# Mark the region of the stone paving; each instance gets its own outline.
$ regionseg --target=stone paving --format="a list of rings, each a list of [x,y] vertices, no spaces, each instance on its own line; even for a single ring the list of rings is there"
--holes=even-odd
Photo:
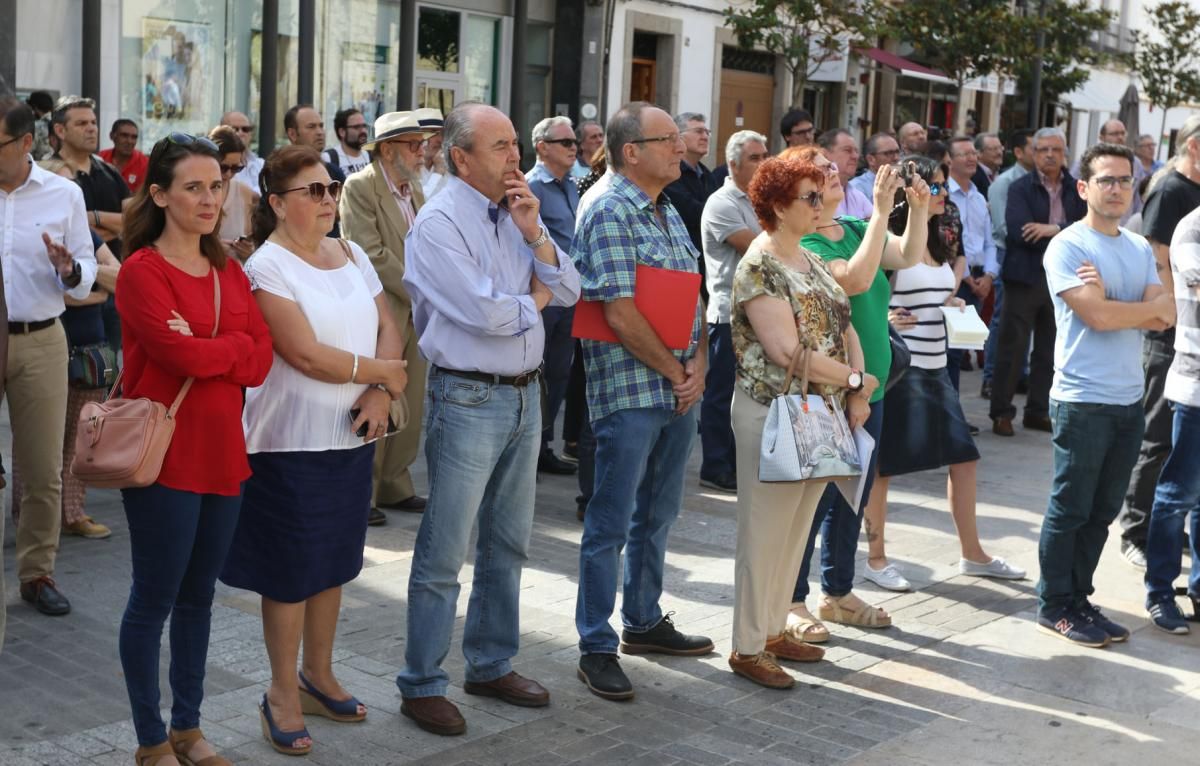
[[[833,626],[825,663],[789,667],[799,681],[791,691],[765,690],[729,672],[735,522],[733,497],[702,491],[696,482],[697,446],[683,512],[672,533],[663,604],[685,631],[711,634],[718,651],[704,658],[625,658],[622,663],[637,687],[637,699],[622,704],[591,696],[574,675],[577,658],[573,620],[580,525],[574,517],[575,478],[541,476],[530,562],[523,577],[522,648],[515,668],[551,689],[551,707],[529,710],[462,694],[461,628],[472,572],[465,568],[455,642],[446,664],[454,684],[449,693],[469,721],[465,736],[446,738],[426,734],[401,716],[394,678],[404,661],[407,574],[419,516],[389,513],[389,525],[369,531],[366,569],[346,590],[335,657],[338,676],[372,711],[364,724],[339,724],[311,718],[312,764],[628,764],[955,764],[1193,762],[1200,721],[1200,631],[1180,639],[1150,627],[1143,612],[1140,574],[1123,563],[1111,538],[1098,575],[1100,605],[1136,630],[1130,644],[1100,651],[1079,649],[1033,630],[1034,581],[989,582],[957,575],[957,542],[946,506],[944,472],[930,472],[893,481],[888,531],[889,551],[917,590],[893,595],[861,582],[857,592],[894,613],[895,628],[871,632]],[[129,764],[135,744],[117,652],[117,628],[130,581],[127,532],[117,492],[96,491],[89,495],[89,512],[115,530],[109,541],[63,538],[57,579],[75,606],[67,618],[42,618],[16,596],[11,530],[5,531],[8,635],[0,661],[0,766]],[[218,585],[204,707],[204,730],[229,759],[246,764],[297,763],[269,749],[261,735],[256,706],[269,678],[256,597]],[[1050,450],[1046,435],[1019,430],[1015,439],[981,435],[980,525],[986,548],[1036,573],[1036,542],[1049,484]],[[987,423],[976,374],[963,375],[964,404],[973,423]],[[9,443],[6,415],[0,441]]]

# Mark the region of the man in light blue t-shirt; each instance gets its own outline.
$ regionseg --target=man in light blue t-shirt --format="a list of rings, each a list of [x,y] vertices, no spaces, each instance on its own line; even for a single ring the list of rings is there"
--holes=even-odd
[[[1118,515],[1140,445],[1143,426],[1142,406],[1141,329],[1161,330],[1175,323],[1173,298],[1162,288],[1151,249],[1145,239],[1118,226],[1133,197],[1133,153],[1125,146],[1101,143],[1089,148],[1081,159],[1077,192],[1087,203],[1087,215],[1052,239],[1043,262],[1056,319],[1055,370],[1049,407],[1053,422],[1054,480],[1039,543],[1040,568],[1038,625],[1041,630],[1085,646],[1099,647],[1129,639],[1130,631],[1106,618],[1088,599],[1094,591],[1091,582],[1112,522]]]

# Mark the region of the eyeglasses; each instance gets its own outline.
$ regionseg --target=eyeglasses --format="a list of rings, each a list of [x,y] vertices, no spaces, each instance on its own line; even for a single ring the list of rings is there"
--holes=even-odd
[[[827,175],[831,177],[839,174],[839,168],[835,162],[829,162],[825,169]]]
[[[7,146],[20,140],[24,136],[18,136],[4,141],[0,141],[0,148],[3,148]]]
[[[217,144],[207,137],[194,135],[181,132],[172,132],[166,136],[164,140],[172,144],[180,146],[189,146],[195,144],[199,145],[214,152],[220,152]]]
[[[402,140],[399,139],[385,142],[385,143],[392,144],[402,144],[411,153],[415,153],[422,150],[428,141],[424,139],[418,140]]]
[[[898,149],[891,150],[879,151],[867,156],[870,156],[888,158],[899,158],[900,154],[900,150]]]
[[[805,203],[811,208],[815,210],[820,210],[823,206],[823,193],[819,191],[814,191],[809,193],[809,194],[798,196],[796,201]]]
[[[220,168],[222,175],[229,174],[235,175],[243,171],[247,167],[243,164],[232,165],[221,163]]]
[[[574,148],[579,144],[575,138],[562,138],[560,139],[543,139],[543,142],[549,144],[555,144],[567,148]]]
[[[307,191],[310,197],[313,202],[322,202],[327,191],[334,202],[338,202],[342,185],[340,181],[333,180],[328,184],[323,184],[319,182],[314,182],[305,186],[295,187],[278,191],[272,192],[271,193],[278,195],[299,191]]]
[[[629,143],[636,144],[661,143],[668,143],[675,144],[682,140],[682,136],[678,133],[654,137],[648,137],[630,140]]]
[[[351,125],[347,125],[345,129],[348,130],[367,130],[368,126],[364,123],[365,124]]]
[[[1118,186],[1123,190],[1128,190],[1132,188],[1135,180],[1133,176],[1101,176],[1093,179],[1096,184],[1102,189],[1107,191],[1112,190],[1114,186]]]
[[[247,134],[252,134],[254,130],[254,125],[248,125],[246,126],[230,126],[234,131]]]
[[[812,135],[815,131],[815,127],[811,126],[807,128],[794,128],[790,133],[790,135],[795,136]]]
[[[683,132],[694,133],[698,135],[707,136],[712,134],[712,130],[705,127],[697,126],[698,127],[689,128]]]

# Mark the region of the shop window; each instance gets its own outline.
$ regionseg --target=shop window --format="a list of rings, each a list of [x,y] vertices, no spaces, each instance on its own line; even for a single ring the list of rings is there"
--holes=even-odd
[[[417,106],[437,108],[446,113],[461,101],[471,100],[499,106],[501,102],[502,69],[500,62],[503,47],[504,29],[501,18],[430,7],[420,7],[418,11],[417,52],[418,57],[415,87]]]
[[[317,78],[315,99],[328,128],[326,146],[333,146],[338,140],[333,127],[333,118],[337,111],[348,108],[358,108],[371,128],[377,117],[396,108],[399,46],[399,5],[382,0],[320,0],[317,10]]]

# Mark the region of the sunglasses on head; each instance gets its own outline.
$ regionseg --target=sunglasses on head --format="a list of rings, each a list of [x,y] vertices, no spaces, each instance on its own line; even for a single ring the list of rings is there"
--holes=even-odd
[[[166,136],[164,140],[174,145],[181,146],[187,146],[195,144],[215,152],[219,151],[217,144],[210,139],[204,136],[198,136],[181,132],[172,132]]]
[[[310,197],[313,202],[322,202],[327,191],[334,202],[338,202],[342,185],[340,181],[333,180],[328,184],[323,184],[319,182],[314,182],[307,185],[271,192],[272,194],[281,195],[298,191],[307,191]]]

